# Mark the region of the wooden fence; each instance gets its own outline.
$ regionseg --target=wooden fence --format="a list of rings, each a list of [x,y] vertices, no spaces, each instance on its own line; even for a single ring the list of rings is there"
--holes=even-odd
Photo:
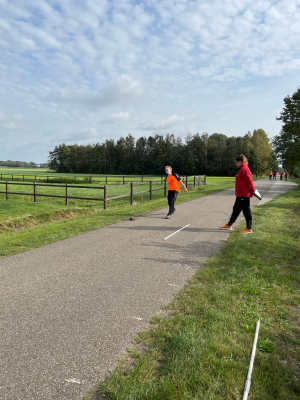
[[[86,176],[78,175],[54,175],[50,174],[44,175],[40,174],[36,175],[32,174],[6,174],[0,173],[0,181],[5,181],[38,182],[46,182],[48,183],[52,181],[54,182],[61,181],[75,181],[82,182],[87,184],[96,183],[103,183],[108,184],[108,182],[114,183],[118,183],[123,184],[128,183],[135,177],[141,181],[139,182],[149,182],[149,175],[110,175],[84,175]],[[163,182],[165,176],[161,176],[159,179]]]
[[[133,203],[134,195],[141,195],[149,193],[150,200],[152,200],[153,192],[164,190],[164,198],[167,194],[167,187],[166,180],[151,180],[147,182],[130,182],[129,184],[104,186],[103,187],[90,185],[86,186],[81,185],[59,184],[47,184],[32,182],[34,183],[16,182],[0,182],[0,187],[5,184],[5,190],[0,192],[1,194],[5,194],[7,200],[9,200],[11,194],[12,195],[33,196],[33,201],[36,202],[38,197],[60,198],[65,199],[65,204],[69,206],[69,199],[86,200],[91,201],[89,200],[99,201],[104,203],[104,209],[107,209],[107,201],[129,197],[131,206]],[[92,197],[70,196],[69,191],[70,188],[83,189],[95,189],[101,191],[102,197]],[[189,183],[195,186],[206,185],[206,176],[186,176],[181,179],[187,187]],[[37,190],[38,187],[64,188],[65,194],[63,195],[58,195],[38,193]],[[123,194],[121,195],[108,197],[108,192],[109,188],[116,188],[125,187],[130,187],[130,193]],[[10,190],[10,185],[17,186],[25,186],[32,187],[31,193],[19,192]],[[146,184],[149,185],[149,190],[143,191],[134,191],[134,186],[142,186]],[[153,188],[153,184],[161,184],[162,188]]]

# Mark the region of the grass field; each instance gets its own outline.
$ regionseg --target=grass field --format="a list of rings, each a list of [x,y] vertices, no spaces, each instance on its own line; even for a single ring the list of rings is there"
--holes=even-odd
[[[18,168],[10,168],[0,167],[0,179],[12,181],[12,180],[21,181],[34,181],[36,176],[36,182],[53,182],[57,183],[61,182],[68,183],[90,183],[102,185],[107,184],[118,184],[143,181],[156,180],[161,179],[163,175],[122,175],[100,174],[90,174],[68,173],[58,173],[52,172],[46,169],[36,168],[38,169]]]
[[[103,210],[103,203],[70,200],[70,205],[65,207],[63,199],[55,199],[51,200],[40,198],[35,204],[31,198],[11,195],[9,200],[5,200],[3,194],[0,198],[0,258],[11,255],[47,244],[112,224],[128,218],[132,215],[138,216],[165,207],[167,202],[163,195],[163,191],[154,192],[154,200],[149,201],[149,194],[135,197],[135,205],[129,206],[129,198],[108,202],[108,210]],[[234,177],[218,178],[207,178],[207,185],[193,189],[187,194],[181,193],[178,198],[178,203],[211,194],[234,186]],[[116,189],[123,190],[121,187]]]
[[[249,400],[295,400],[300,398],[300,322],[299,318],[300,296],[299,286],[300,278],[300,186],[294,190],[281,196],[263,206],[255,208],[255,234],[243,237],[236,228],[220,252],[209,258],[206,263],[165,309],[166,318],[152,318],[153,329],[140,334],[135,343],[113,374],[84,400],[241,400],[249,363],[256,321],[261,320],[261,326]]]

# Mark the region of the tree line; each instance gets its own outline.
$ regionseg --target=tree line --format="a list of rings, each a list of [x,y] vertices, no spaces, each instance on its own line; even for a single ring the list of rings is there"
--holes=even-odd
[[[277,119],[278,120],[282,121],[282,128],[279,134],[273,138],[273,143],[276,154],[282,163],[284,169],[287,169],[290,173],[296,177],[300,177],[300,87],[291,95],[289,95],[284,98],[284,107],[280,115]]]
[[[37,164],[31,161],[32,162],[19,161],[8,160],[4,161],[0,161],[0,165],[1,167],[20,168],[48,168],[48,164],[47,163]]]
[[[202,174],[218,176],[230,176],[236,174],[236,168],[234,164],[234,158],[241,153],[245,154],[249,161],[251,172],[257,175],[264,174],[271,168],[277,168],[278,164],[267,135],[263,129],[257,129],[239,137],[228,137],[224,134],[216,133],[210,135],[206,133],[200,134],[188,134],[184,140],[171,134],[143,137],[136,139],[130,134],[117,140],[106,140],[103,144],[98,143],[91,145],[81,145],[75,144],[71,145],[61,144],[57,146],[49,153],[49,168],[55,172],[66,173],[111,174],[163,174],[165,165],[171,165],[178,174]]]

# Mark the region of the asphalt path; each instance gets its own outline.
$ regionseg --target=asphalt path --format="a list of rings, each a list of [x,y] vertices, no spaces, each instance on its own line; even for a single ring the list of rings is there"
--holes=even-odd
[[[230,232],[218,230],[219,225],[228,222],[234,201],[234,188],[178,205],[175,215],[169,220],[163,219],[168,208],[138,218],[134,221],[126,221],[36,249],[0,260],[0,294],[1,298],[0,319],[0,399],[9,400],[67,400],[81,399],[97,382],[105,377],[138,332],[146,328],[151,316],[160,314],[161,307],[172,299],[174,293],[178,291],[203,263],[227,238]],[[261,204],[292,188],[294,184],[290,182],[270,181],[265,179],[256,181],[255,185],[265,197]],[[254,197],[251,201],[252,208],[260,202]],[[167,239],[163,239],[187,225],[188,226]],[[255,219],[253,228],[255,233]]]

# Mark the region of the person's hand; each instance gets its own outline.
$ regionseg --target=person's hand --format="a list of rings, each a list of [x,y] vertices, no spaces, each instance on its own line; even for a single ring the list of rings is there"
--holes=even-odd
[[[188,193],[188,189],[186,187],[185,192]]]

